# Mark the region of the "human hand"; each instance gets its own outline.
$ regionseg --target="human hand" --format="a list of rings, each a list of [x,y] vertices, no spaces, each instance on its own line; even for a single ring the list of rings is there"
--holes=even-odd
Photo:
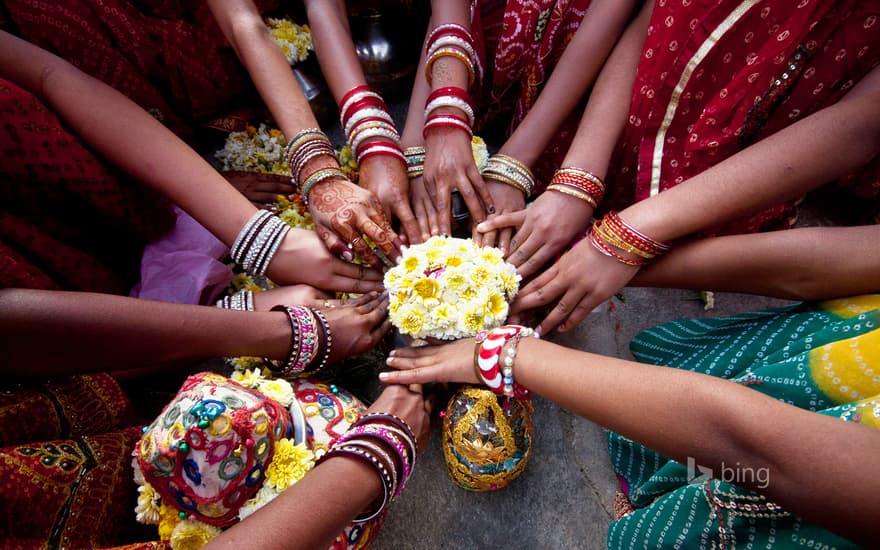
[[[490,181],[488,185],[490,192],[495,200],[496,213],[489,216],[483,226],[502,215],[520,212],[525,210],[525,198],[522,191],[512,186],[502,183]],[[495,246],[497,236],[497,244],[506,258],[510,247],[510,243],[514,233],[514,226],[506,226],[496,230],[482,231],[477,230],[479,224],[474,224],[472,239],[480,246]]]
[[[512,213],[492,217],[477,227],[477,231],[486,234],[507,227],[519,227],[511,241],[507,261],[514,265],[523,278],[531,277],[567,247],[577,235],[581,235],[589,228],[593,209],[587,202],[561,193],[548,191],[541,194],[529,208]]]
[[[467,206],[474,224],[482,222],[488,213],[494,213],[495,209],[493,199],[485,182],[477,169],[473,156],[470,137],[460,129],[439,127],[428,132],[425,142],[426,152],[424,167],[424,177],[426,188],[438,213],[441,234],[450,235],[452,231],[451,216],[451,193],[454,188],[458,190]]]
[[[366,262],[377,269],[382,269],[383,263],[363,238],[365,236],[375,243],[376,249],[392,262],[396,262],[400,258],[402,242],[392,228],[377,198],[369,191],[341,178],[326,179],[314,185],[309,194],[309,209],[316,227],[316,232],[328,249],[335,254],[350,259],[351,253],[348,246]]]
[[[275,305],[296,305],[315,308],[322,306],[326,307],[330,304],[335,305],[340,305],[341,300],[334,300],[332,295],[307,284],[298,284],[278,287],[263,291],[254,293],[254,311],[270,311]]]
[[[364,159],[360,166],[359,184],[376,196],[387,218],[395,217],[400,221],[404,236],[411,243],[420,242],[419,226],[410,207],[409,192],[410,185],[405,166],[399,159],[383,155],[376,155]]]
[[[367,266],[353,264],[339,259],[328,250],[315,231],[293,228],[288,233],[269,265],[267,275],[273,282],[283,285],[288,284],[305,283],[321,289],[336,292],[350,292],[360,294],[375,291],[381,292],[384,288],[382,283],[383,273]]]
[[[221,173],[223,177],[247,198],[259,206],[276,201],[278,195],[288,196],[296,192],[296,188],[291,182],[289,176],[247,171],[226,171]]]
[[[385,413],[394,415],[403,420],[409,425],[417,439],[417,450],[420,454],[427,447],[430,431],[430,413],[432,409],[431,402],[424,397],[419,386],[395,385],[388,385],[366,412],[368,413]]]
[[[419,239],[414,241],[410,240],[411,244],[417,244],[427,241],[430,237],[441,235],[441,229],[440,216],[428,191],[423,177],[418,177],[411,180],[410,184],[412,208],[420,230]]]
[[[379,377],[382,382],[390,384],[422,384],[433,382],[482,383],[477,376],[474,364],[474,347],[476,343],[474,338],[455,340],[447,344],[418,347],[405,347],[392,350],[386,361],[387,365],[397,370],[380,373]]]
[[[388,295],[375,292],[371,293],[339,305],[339,301],[328,301],[323,305],[317,308],[326,318],[331,331],[332,339],[329,362],[332,363],[373,349],[391,328],[391,323],[387,316]]]
[[[570,330],[586,317],[594,308],[626,285],[638,271],[638,267],[625,264],[598,251],[588,240],[584,239],[568,251],[551,267],[524,287],[511,305],[510,312],[510,322],[517,323],[522,312],[552,303],[557,302],[552,310],[536,329],[539,334],[547,334],[558,325],[560,332]]]

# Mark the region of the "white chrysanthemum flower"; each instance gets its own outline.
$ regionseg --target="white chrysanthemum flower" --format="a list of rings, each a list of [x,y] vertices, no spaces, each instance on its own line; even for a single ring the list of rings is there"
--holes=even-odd
[[[139,485],[138,490],[139,495],[135,509],[137,521],[144,524],[158,524],[160,520],[160,505],[161,497],[153,488],[149,483],[144,482],[143,484]]]
[[[264,484],[257,493],[240,508],[238,515],[239,519],[243,521],[249,516],[276,498],[280,494],[274,489],[265,484]]]

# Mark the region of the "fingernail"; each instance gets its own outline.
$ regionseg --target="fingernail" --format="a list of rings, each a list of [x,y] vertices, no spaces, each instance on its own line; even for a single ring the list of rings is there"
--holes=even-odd
[[[488,207],[488,211],[490,214],[494,214],[495,213],[495,209],[494,205],[492,205]]]
[[[404,243],[403,242],[399,236],[398,238],[394,239],[393,243],[392,244],[398,249],[402,247]]]
[[[389,357],[395,357],[397,353],[397,351],[396,349],[392,349],[389,353]]]
[[[541,327],[539,326],[535,329],[535,334],[540,338],[542,335],[543,337],[543,331]]]
[[[342,258],[347,261],[349,261],[349,262],[353,260],[353,254],[349,251],[345,250],[342,254]]]
[[[383,373],[379,373],[379,379],[382,380],[387,380],[388,378],[388,373],[382,372]],[[387,363],[390,363],[390,360],[388,360]]]
[[[485,223],[480,222],[476,227],[477,231],[481,232],[485,232],[486,230],[486,228]]]

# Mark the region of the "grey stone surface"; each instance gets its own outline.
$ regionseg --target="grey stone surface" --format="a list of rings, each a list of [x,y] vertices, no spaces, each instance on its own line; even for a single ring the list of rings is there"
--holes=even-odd
[[[422,456],[403,496],[392,505],[385,526],[373,548],[378,550],[428,548],[459,549],[490,548],[540,549],[551,548],[604,548],[607,528],[613,514],[613,501],[617,483],[608,458],[604,430],[588,420],[578,417],[546,400],[536,397],[534,418],[535,436],[531,460],[522,476],[497,492],[473,493],[460,489],[449,479],[440,447],[439,429],[434,430],[429,448]],[[600,307],[574,330],[567,334],[554,336],[553,340],[565,346],[606,355],[629,358],[628,343],[635,334],[648,327],[677,318],[719,316],[784,305],[785,301],[737,294],[715,293],[715,308],[707,312],[693,291],[627,288],[622,292],[623,300],[616,298]]]

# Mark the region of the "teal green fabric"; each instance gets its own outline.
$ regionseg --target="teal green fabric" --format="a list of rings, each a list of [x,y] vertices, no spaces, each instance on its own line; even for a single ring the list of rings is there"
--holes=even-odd
[[[813,305],[805,304],[718,319],[693,319],[672,322],[644,331],[631,342],[632,354],[641,362],[675,367],[729,379],[801,408],[880,428],[880,296],[868,296]],[[787,512],[757,493],[735,485],[748,477],[762,484],[773,472],[750,469],[737,464],[725,465],[724,472],[713,472],[714,478],[703,476],[695,460],[689,465],[676,462],[612,432],[608,437],[610,458],[634,512],[612,522],[608,534],[608,548],[858,548],[854,544]]]

